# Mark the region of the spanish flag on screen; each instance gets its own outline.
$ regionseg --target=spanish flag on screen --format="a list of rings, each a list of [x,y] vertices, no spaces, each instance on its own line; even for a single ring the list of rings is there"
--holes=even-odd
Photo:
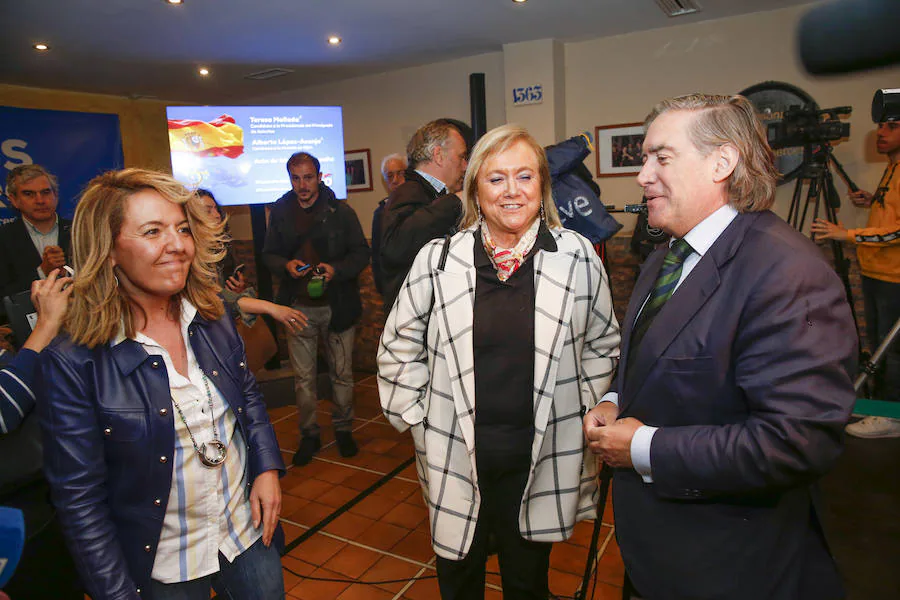
[[[224,114],[209,122],[188,119],[176,120],[168,120],[168,132],[171,152],[188,152],[198,156],[222,156],[230,158],[236,158],[244,152],[243,129],[235,123],[235,118]]]

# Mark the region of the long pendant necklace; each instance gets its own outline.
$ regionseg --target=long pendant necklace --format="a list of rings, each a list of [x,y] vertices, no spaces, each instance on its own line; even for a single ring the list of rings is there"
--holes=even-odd
[[[207,397],[210,414],[213,439],[198,446],[188,424],[180,407],[172,396],[172,401],[179,415],[187,430],[194,448],[198,455],[202,464],[208,468],[216,468],[222,465],[225,461],[227,453],[227,446],[219,439],[213,411],[213,402],[207,377],[201,372]]]

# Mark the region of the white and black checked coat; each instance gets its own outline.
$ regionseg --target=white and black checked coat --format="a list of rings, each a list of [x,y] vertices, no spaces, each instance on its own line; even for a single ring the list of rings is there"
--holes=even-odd
[[[437,270],[445,240],[432,240],[419,252],[387,320],[378,352],[379,390],[383,411],[393,426],[402,431],[410,427],[416,448],[417,470],[429,510],[433,547],[439,556],[454,560],[465,558],[472,541],[481,501],[475,464],[473,317],[476,272],[473,262],[477,231],[474,227],[452,236],[444,270]],[[597,462],[586,448],[582,431],[582,415],[597,403],[608,387],[618,360],[620,338],[605,270],[589,242],[571,230],[550,230],[558,248],[555,252],[540,250],[534,255],[535,299],[535,335],[534,394],[535,436],[532,446],[530,471],[519,516],[519,529],[525,539],[546,542],[567,540],[578,520],[595,518]]]

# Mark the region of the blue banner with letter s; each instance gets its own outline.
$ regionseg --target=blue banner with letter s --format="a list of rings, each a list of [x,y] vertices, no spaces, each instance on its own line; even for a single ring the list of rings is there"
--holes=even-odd
[[[0,222],[5,222],[18,216],[5,194],[7,173],[12,169],[23,164],[39,164],[56,176],[59,184],[59,203],[57,211],[63,218],[71,218],[74,212],[75,202],[85,186],[93,177],[107,170],[122,168],[124,164],[118,115],[108,114],[0,107],[0,158],[3,162],[1,186],[4,194],[0,197]]]

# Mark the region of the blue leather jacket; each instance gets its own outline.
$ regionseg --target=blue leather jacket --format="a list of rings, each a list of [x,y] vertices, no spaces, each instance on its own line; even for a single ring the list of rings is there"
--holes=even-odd
[[[45,471],[68,544],[88,593],[95,600],[148,598],[150,578],[171,487],[175,433],[169,383],[163,357],[148,354],[139,343],[129,339],[117,345],[102,344],[92,349],[73,344],[68,337],[60,336],[40,354],[36,389],[43,432]],[[228,316],[211,323],[198,315],[189,326],[189,340],[202,371],[213,381],[234,412],[247,446],[248,483],[267,470],[285,471],[275,435],[254,376],[247,368],[243,343]]]

